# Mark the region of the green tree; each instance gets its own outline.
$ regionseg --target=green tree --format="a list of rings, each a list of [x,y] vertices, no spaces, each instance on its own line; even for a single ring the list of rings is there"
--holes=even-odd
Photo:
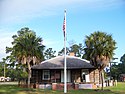
[[[69,52],[74,52],[74,55],[77,57],[82,57],[83,53],[83,47],[81,43],[78,44],[80,45],[75,44],[71,45],[70,48]]]
[[[125,67],[125,53],[120,59],[120,60]]]
[[[0,76],[2,76],[6,77],[7,66],[6,62],[6,58],[2,58],[2,61],[0,63]]]
[[[74,54],[74,56],[78,57],[82,57],[83,55],[83,50],[84,52],[83,45],[81,43],[77,44],[73,43],[69,45],[71,46],[70,47],[66,47],[66,54],[69,55],[72,51]],[[60,56],[64,55],[64,47],[62,50],[58,52],[59,57]]]
[[[64,47],[62,50],[58,52],[58,56],[60,56],[64,55]],[[69,54],[69,49],[70,48],[66,47],[66,54]]]
[[[120,59],[121,62],[123,62],[119,64],[119,68],[122,75],[123,74],[125,73],[125,53]]]
[[[111,60],[114,54],[114,50],[117,48],[115,47],[116,43],[114,39],[113,41],[112,35],[110,35],[104,32],[96,31],[98,32],[95,32],[88,36],[86,36],[85,43],[85,53],[83,57],[89,60],[90,60],[91,64],[95,66],[97,68],[98,68],[100,74],[102,85],[102,90],[103,88],[103,73],[102,73],[104,68],[107,66],[110,60],[110,58]]]
[[[4,68],[5,62],[1,61],[0,64],[0,76],[4,76]]]
[[[31,66],[35,64],[39,63],[43,60],[44,60],[43,52],[44,48],[44,46],[40,43],[42,42],[42,38],[36,36],[36,33],[28,28],[23,28],[17,32],[17,35],[13,35],[12,38],[13,38],[13,42],[12,43],[13,47],[6,47],[6,53],[10,53],[10,59],[11,57],[15,58],[15,61],[22,64],[26,64],[28,69],[28,87],[30,86],[31,70]],[[10,60],[12,60],[11,58]]]
[[[121,66],[122,68],[121,64],[117,64],[119,65],[112,65],[111,68],[111,78],[112,76],[114,80],[115,79],[119,80],[119,77],[122,72],[121,70]]]
[[[52,48],[50,48],[46,49],[46,51],[44,53],[45,60],[46,59],[50,59],[56,56],[56,54],[55,56],[56,51],[53,51]]]

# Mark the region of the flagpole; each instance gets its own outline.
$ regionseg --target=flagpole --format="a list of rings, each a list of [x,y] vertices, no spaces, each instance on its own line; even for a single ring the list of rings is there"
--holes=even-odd
[[[65,29],[64,30],[64,50],[65,48],[64,53],[64,94],[68,93],[67,92],[67,73],[66,66],[67,68],[66,63],[66,8],[64,12],[64,18],[65,16],[64,21],[65,26],[64,24],[65,28],[64,26]]]

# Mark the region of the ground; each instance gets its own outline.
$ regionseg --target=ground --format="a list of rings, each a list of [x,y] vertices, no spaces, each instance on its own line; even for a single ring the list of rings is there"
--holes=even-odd
[[[21,88],[20,88],[16,85],[10,85],[4,84],[6,85],[2,84],[2,86],[0,83],[0,94],[64,94],[63,91],[59,91],[47,90],[35,89]],[[118,86],[116,88],[116,86],[103,88],[105,89],[103,91],[98,89],[94,90],[95,89],[91,90],[93,89],[89,90],[91,89],[76,90],[69,90],[67,94],[125,94],[125,82],[118,82]]]

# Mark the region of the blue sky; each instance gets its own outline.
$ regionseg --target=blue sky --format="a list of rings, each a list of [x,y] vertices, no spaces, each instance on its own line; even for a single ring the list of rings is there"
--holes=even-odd
[[[116,46],[118,47],[115,51],[116,55],[113,57],[118,57],[120,60],[120,58],[125,52],[125,45],[124,41],[125,29],[125,0],[0,0],[0,52],[0,59],[6,56],[5,51],[5,47],[7,46],[11,46],[12,39],[12,35],[16,34],[18,30],[19,30],[24,27],[28,27],[36,32],[37,36],[39,36],[43,38],[43,44],[48,48],[50,47],[57,51],[61,50],[63,47],[63,33],[62,29],[64,16],[64,9],[68,10],[67,11],[67,46],[69,46],[69,41],[74,40],[77,44],[79,43],[83,43],[84,45],[84,40],[86,35],[89,35],[95,31],[101,31],[109,33],[107,34],[112,34],[114,40],[116,40],[117,44]]]

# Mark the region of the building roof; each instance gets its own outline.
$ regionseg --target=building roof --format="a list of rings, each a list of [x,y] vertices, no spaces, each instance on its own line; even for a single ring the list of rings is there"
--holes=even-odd
[[[46,60],[37,65],[32,66],[31,69],[64,69],[64,56],[58,56],[51,59],[47,60]],[[94,68],[95,67],[91,65],[90,62],[84,59],[79,58],[74,56],[66,56],[67,64],[67,69],[79,69],[83,68],[86,69],[90,68]]]

